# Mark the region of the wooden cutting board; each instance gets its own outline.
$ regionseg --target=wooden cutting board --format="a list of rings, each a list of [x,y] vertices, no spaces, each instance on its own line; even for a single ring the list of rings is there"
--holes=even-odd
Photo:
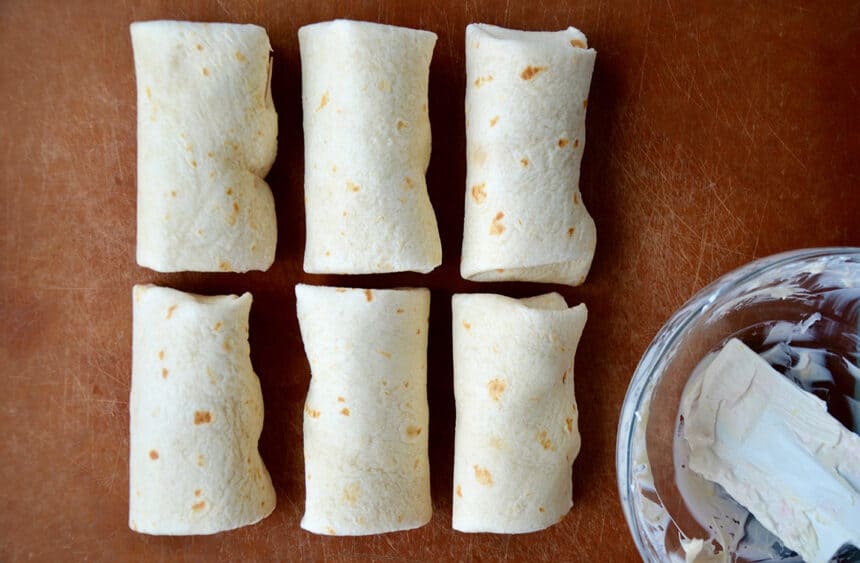
[[[721,2],[562,0],[463,2],[171,1],[129,2],[5,0],[0,7],[0,214],[0,314],[4,327],[0,350],[3,397],[0,421],[0,560],[411,560],[541,559],[591,561],[632,561],[638,558],[619,505],[614,464],[616,426],[627,383],[642,352],[666,318],[698,289],[721,274],[752,259],[782,250],[821,245],[860,245],[860,5],[855,2]],[[276,198],[280,232],[276,263],[268,273],[161,275],[135,265],[135,89],[128,23],[158,18],[255,23],[266,27],[275,51],[273,94],[280,121],[279,157],[268,179]],[[433,30],[439,35],[431,70],[430,107],[434,144],[428,184],[441,229],[445,257],[442,267],[428,275],[309,276],[301,268],[304,239],[300,70],[296,31],[301,25],[340,16]],[[525,29],[581,28],[599,53],[588,108],[588,134],[581,184],[584,201],[599,227],[597,256],[586,284],[575,289],[534,284],[475,284],[460,279],[458,271],[465,187],[464,90],[464,26],[474,20]],[[273,515],[255,526],[211,537],[177,538],[141,536],[127,529],[127,465],[132,285],[147,281],[203,293],[252,292],[251,339],[253,362],[262,382],[267,414],[260,447],[277,489],[279,505]],[[298,528],[304,500],[301,448],[302,403],[310,377],[296,322],[293,286],[297,282],[365,287],[428,286],[432,291],[429,373],[433,518],[428,526],[411,532],[361,538],[317,537]],[[466,535],[450,530],[454,417],[449,296],[459,291],[529,295],[559,289],[571,303],[586,302],[591,314],[577,357],[576,383],[583,447],[574,467],[574,508],[561,523],[545,531],[521,536]]]

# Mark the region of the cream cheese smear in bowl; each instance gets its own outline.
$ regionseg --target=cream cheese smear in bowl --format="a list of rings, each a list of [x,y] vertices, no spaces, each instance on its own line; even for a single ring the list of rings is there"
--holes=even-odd
[[[860,248],[828,248],[796,251],[759,260],[726,275],[701,291],[675,314],[656,336],[634,373],[620,416],[616,461],[622,506],[640,552],[646,561],[860,561],[860,333]]]

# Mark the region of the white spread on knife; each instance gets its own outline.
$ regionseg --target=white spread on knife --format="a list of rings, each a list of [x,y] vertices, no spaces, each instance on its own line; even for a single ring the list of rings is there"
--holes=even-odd
[[[808,562],[826,561],[845,543],[860,544],[860,439],[828,414],[824,402],[796,386],[738,340],[732,339],[685,391],[681,407],[684,424],[684,436],[690,447],[689,468],[719,484],[754,515],[762,525],[781,539],[786,546],[796,551]]]

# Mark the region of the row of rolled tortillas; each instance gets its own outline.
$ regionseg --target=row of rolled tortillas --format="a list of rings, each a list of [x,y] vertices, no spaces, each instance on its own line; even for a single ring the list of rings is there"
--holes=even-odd
[[[133,290],[133,346],[130,428],[129,527],[138,532],[169,535],[208,534],[258,522],[275,508],[275,491],[257,448],[264,418],[260,383],[251,365],[248,334],[251,294],[206,297],[145,284]],[[426,388],[430,293],[425,289],[373,290],[297,285],[297,317],[312,374],[304,411],[304,443],[306,506],[302,527],[317,534],[362,535],[410,529],[426,524],[431,516],[428,446],[429,418]],[[457,405],[453,505],[453,528],[468,532],[522,533],[542,529],[560,520],[571,507],[571,467],[580,447],[573,382],[574,355],[587,315],[584,305],[568,308],[560,295],[552,293],[520,300],[489,294],[455,295],[452,302],[455,399]]]
[[[271,99],[271,48],[264,29],[251,25],[158,21],[131,24],[138,92],[138,263],[160,271],[230,271],[267,270],[274,260],[277,231],[272,193],[263,179],[274,161],[277,145],[277,118]],[[428,96],[429,67],[437,35],[430,32],[366,22],[338,20],[300,28],[305,152],[306,272],[354,274],[412,271],[426,273],[442,263],[441,242],[425,179],[431,148]],[[578,194],[579,170],[585,142],[585,110],[595,54],[580,31],[525,32],[474,23],[466,29],[467,183],[461,275],[474,281],[525,280],[578,285],[585,280],[595,249],[595,227]]]

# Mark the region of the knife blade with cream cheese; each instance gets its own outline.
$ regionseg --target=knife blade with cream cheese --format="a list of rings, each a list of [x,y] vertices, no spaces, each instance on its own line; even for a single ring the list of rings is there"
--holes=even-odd
[[[809,562],[827,561],[844,543],[860,546],[860,436],[849,431],[827,413],[825,402],[799,388],[737,339],[731,339],[716,356],[700,377],[685,391],[681,407],[684,423],[683,434],[690,447],[689,468],[718,484],[754,515],[761,524]]]

